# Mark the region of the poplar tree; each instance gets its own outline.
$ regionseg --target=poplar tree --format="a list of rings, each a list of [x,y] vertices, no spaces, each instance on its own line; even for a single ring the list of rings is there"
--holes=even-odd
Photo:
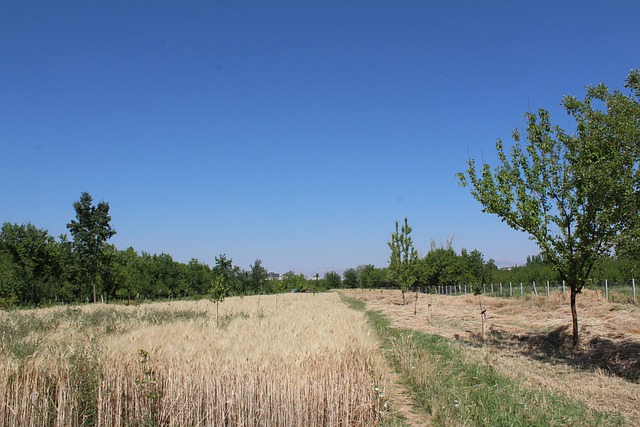
[[[408,220],[405,216],[404,223],[400,229],[398,221],[395,222],[395,231],[392,235],[391,239],[388,243],[391,252],[388,271],[390,280],[399,287],[402,293],[403,303],[405,303],[405,295],[407,291],[417,280],[417,275],[416,266],[418,259],[418,255],[416,250],[413,245],[411,235],[412,229],[408,224]]]
[[[615,247],[632,234],[637,234],[640,200],[639,150],[640,146],[640,70],[631,70],[625,85],[631,92],[611,91],[603,84],[587,87],[584,101],[568,95],[562,99],[562,106],[575,123],[574,131],[570,133],[551,123],[548,110],[542,109],[525,115],[527,123],[524,147],[519,130],[513,132],[514,143],[508,156],[501,140],[496,143],[499,165],[493,169],[486,163],[478,171],[474,159],[469,159],[466,173],[457,173],[461,185],[470,187],[472,196],[480,202],[485,212],[497,215],[512,228],[527,233],[540,247],[542,255],[552,264],[569,287],[573,330],[572,339],[574,347],[579,344],[579,336],[576,297],[582,290],[596,261],[611,254]]]

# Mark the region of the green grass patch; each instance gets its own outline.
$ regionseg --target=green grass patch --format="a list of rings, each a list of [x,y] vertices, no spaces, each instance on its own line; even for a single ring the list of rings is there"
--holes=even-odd
[[[105,335],[125,332],[135,325],[138,321],[152,325],[163,325],[181,321],[199,320],[208,321],[209,317],[207,311],[193,310],[169,310],[154,308],[147,308],[143,310],[122,310],[112,306],[104,306],[94,310],[84,311],[77,307],[73,307],[42,313],[15,310],[0,318],[0,353],[10,354],[19,361],[24,361],[42,348],[45,335],[54,331],[63,323],[71,324],[75,330],[88,336]],[[227,324],[236,317],[242,317],[244,313],[232,314],[227,320]]]
[[[392,328],[387,317],[377,312],[365,311],[372,326],[377,332],[382,342],[385,355],[392,366],[404,379],[412,394],[414,405],[430,416],[434,426],[583,426],[623,426],[626,422],[623,416],[592,411],[585,406],[562,395],[525,387],[518,381],[500,374],[489,364],[468,362],[465,357],[465,350],[461,344],[451,342],[440,336],[422,333],[415,330]],[[343,301],[354,309],[365,310],[363,303],[343,297]]]

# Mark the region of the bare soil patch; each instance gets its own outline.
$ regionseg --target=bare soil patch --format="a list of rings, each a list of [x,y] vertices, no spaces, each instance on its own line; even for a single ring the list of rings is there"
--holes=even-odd
[[[390,318],[393,327],[410,328],[445,337],[463,346],[469,360],[490,364],[504,374],[521,380],[525,385],[564,394],[595,410],[624,413],[633,425],[640,425],[640,308],[636,306],[608,303],[598,292],[588,291],[578,296],[578,315],[582,345],[576,349],[570,346],[570,326],[571,316],[568,298],[558,293],[550,296],[529,296],[523,299],[481,297],[482,304],[487,307],[487,332],[485,342],[481,338],[481,322],[480,297],[473,295],[453,296],[418,294],[417,305],[414,294],[407,294],[407,304],[402,304],[401,291],[351,290],[344,293],[365,302],[368,309],[382,312]]]

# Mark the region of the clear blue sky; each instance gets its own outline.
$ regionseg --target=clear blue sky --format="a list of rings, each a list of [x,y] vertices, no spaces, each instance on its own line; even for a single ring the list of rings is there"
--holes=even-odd
[[[387,244],[395,221],[408,216],[416,247],[424,255],[432,238],[441,243],[453,235],[455,248],[478,249],[502,266],[523,262],[538,249],[524,234],[512,231],[495,217],[481,213],[481,206],[458,183],[454,173],[465,169],[468,156],[495,161],[495,138],[509,142],[512,129],[524,125],[523,113],[541,107],[549,108],[556,123],[568,127],[568,117],[557,108],[564,94],[584,95],[584,86],[601,82],[620,89],[630,69],[640,67],[640,1],[439,1],[225,1],[38,1],[4,0],[0,4],[0,222],[32,223],[56,236],[67,231],[65,225],[75,216],[72,205],[83,191],[110,203],[115,246],[153,253],[167,252],[180,262],[195,258],[212,265],[217,254],[224,253],[245,269],[258,257],[269,270],[283,273],[292,270],[310,275],[369,263],[386,267],[389,254]]]

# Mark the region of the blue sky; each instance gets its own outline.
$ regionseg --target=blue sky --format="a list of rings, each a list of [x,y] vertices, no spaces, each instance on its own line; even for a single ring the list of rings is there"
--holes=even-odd
[[[72,205],[84,190],[111,205],[112,224],[118,233],[111,241],[119,248],[169,254],[183,263],[194,257],[213,265],[214,257],[223,252],[245,269],[258,257],[270,271],[311,274],[368,264],[385,267],[389,256],[388,241],[396,221],[408,216],[416,248],[424,255],[432,239],[441,243],[453,236],[455,248],[478,249],[501,265],[521,263],[538,249],[525,235],[511,230],[497,218],[481,212],[481,207],[457,181],[454,173],[465,170],[467,157],[495,161],[495,141],[499,136],[509,143],[512,129],[524,125],[523,113],[542,107],[550,109],[553,121],[569,129],[570,121],[558,107],[563,94],[583,95],[585,85],[602,82],[620,89],[630,69],[640,67],[640,3],[636,1],[540,1],[536,2],[416,1],[356,2],[334,1],[171,1],[4,1],[0,3],[0,222],[32,223],[56,236],[67,231],[65,226],[74,216]]]

